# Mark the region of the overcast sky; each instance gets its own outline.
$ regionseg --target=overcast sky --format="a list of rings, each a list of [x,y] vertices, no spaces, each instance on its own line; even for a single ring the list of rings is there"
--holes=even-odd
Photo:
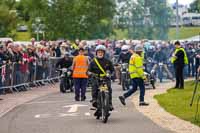
[[[194,1],[195,0],[178,0],[179,3],[181,4],[188,5]],[[177,0],[168,0],[169,3],[175,3],[176,1]]]

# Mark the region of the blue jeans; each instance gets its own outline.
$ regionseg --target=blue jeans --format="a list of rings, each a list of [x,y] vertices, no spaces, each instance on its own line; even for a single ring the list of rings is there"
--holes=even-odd
[[[140,90],[140,102],[144,102],[145,88],[144,84],[144,80],[141,78],[133,78],[132,80],[131,78],[132,88],[130,89],[125,93],[124,92],[124,96],[123,94],[124,98],[127,98],[137,91],[137,87],[139,86]]]
[[[189,66],[187,65],[185,65],[183,69],[183,73],[184,79],[187,79],[189,74],[188,69]]]
[[[2,86],[3,88],[2,77],[0,74],[0,94],[3,94],[4,90],[5,89],[1,89]]]
[[[191,73],[193,78],[195,75],[195,68],[194,59],[189,59],[188,70],[188,76],[191,76]]]
[[[74,82],[75,92],[75,97],[79,98],[80,96],[80,91],[81,93],[81,97],[85,97],[86,90],[87,84],[87,78],[74,78]]]

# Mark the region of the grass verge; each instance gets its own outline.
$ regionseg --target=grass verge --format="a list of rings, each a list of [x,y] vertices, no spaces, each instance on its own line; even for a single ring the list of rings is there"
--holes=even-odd
[[[194,103],[192,107],[190,107],[190,102],[192,97],[195,84],[194,81],[189,81],[185,83],[185,89],[173,89],[173,88],[168,90],[167,93],[154,96],[155,99],[157,99],[158,103],[168,112],[184,120],[189,121],[192,123],[197,125],[200,126],[200,104],[199,107],[199,116],[197,119],[199,120],[195,120],[195,115],[197,107],[197,94],[194,100]],[[200,88],[198,89],[199,93],[199,97],[200,95]]]
[[[179,35],[178,39],[185,39],[195,36],[199,35],[200,31],[200,27],[180,27],[179,31]],[[168,35],[169,36],[169,40],[175,40],[176,38],[176,28],[170,28]]]

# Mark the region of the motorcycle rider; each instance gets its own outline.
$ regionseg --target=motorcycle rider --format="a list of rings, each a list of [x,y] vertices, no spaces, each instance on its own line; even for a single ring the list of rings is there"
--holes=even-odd
[[[67,51],[64,55],[64,56],[60,61],[56,63],[56,68],[60,68],[61,69],[65,68],[70,69],[70,71],[72,70],[69,68],[71,68],[73,60],[72,62],[72,58],[70,58],[70,55]],[[69,80],[72,80],[72,76],[70,79],[65,81],[65,80],[63,81],[68,83],[66,84],[69,84]],[[73,92],[72,86],[71,88],[70,86],[70,91]],[[62,73],[61,71],[60,75]]]
[[[163,50],[162,51],[161,46],[158,46],[158,47],[153,57],[153,60],[155,63],[152,69],[151,73],[154,73],[159,64],[159,63],[163,63],[163,67],[165,71],[166,71],[169,78],[173,81],[174,81],[173,77],[167,66],[167,56]]]
[[[91,62],[89,66],[89,67],[88,71],[94,74],[99,75],[99,73],[101,77],[105,77],[107,75],[103,72],[109,71],[112,74],[114,71],[114,67],[112,63],[109,59],[105,58],[106,48],[104,45],[98,45],[95,50],[96,54],[96,56]],[[98,89],[98,81],[96,80],[94,80],[94,82],[92,86],[92,103],[94,107],[97,107],[97,103]],[[112,101],[112,94],[111,81],[108,77],[107,83],[108,89],[109,90],[110,110],[113,110]],[[99,66],[98,64],[99,62]]]
[[[121,53],[120,53],[117,63],[119,64],[120,63],[124,64],[122,63],[127,63],[128,64],[132,54],[129,52],[129,50],[130,46],[128,45],[123,45],[121,49]],[[121,83],[121,74],[120,70],[121,66],[117,66],[116,68],[117,76],[119,80],[119,86]]]
[[[127,45],[123,45],[121,49],[121,52],[118,59],[118,63],[121,63],[119,62],[124,63],[129,63],[129,61],[131,57],[132,54],[129,52],[129,48],[131,48]]]
[[[64,55],[64,56],[58,63],[57,61],[56,68],[62,68],[60,69],[65,68],[69,68],[72,66],[72,62],[73,62],[71,57],[70,59],[70,55],[67,51]]]

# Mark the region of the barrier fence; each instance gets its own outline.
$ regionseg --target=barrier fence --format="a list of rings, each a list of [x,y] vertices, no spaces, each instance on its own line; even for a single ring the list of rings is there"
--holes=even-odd
[[[44,85],[50,83],[54,83],[60,78],[59,74],[60,73],[56,71],[56,63],[62,58],[53,57],[48,58],[50,59],[36,59],[35,61],[29,62],[25,62],[27,61],[20,62],[8,63],[0,67],[0,73],[1,71],[0,78],[0,89],[1,93],[5,93],[7,91],[14,92],[18,92],[22,90],[27,90],[34,86],[39,86]]]

